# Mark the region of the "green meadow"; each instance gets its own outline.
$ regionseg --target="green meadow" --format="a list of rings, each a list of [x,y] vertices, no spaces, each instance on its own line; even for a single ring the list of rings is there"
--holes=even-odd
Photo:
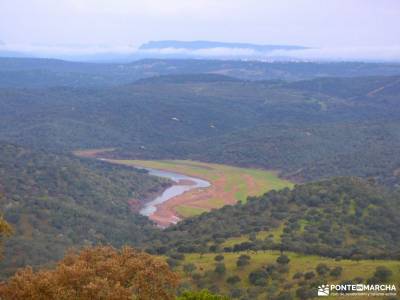
[[[273,189],[277,190],[285,188],[293,188],[293,183],[279,177],[277,172],[258,169],[243,168],[225,165],[184,160],[157,160],[153,161],[143,160],[110,160],[111,162],[129,165],[145,167],[180,173],[190,176],[204,179],[210,182],[212,185],[207,192],[207,196],[202,198],[201,202],[194,203],[186,203],[176,207],[175,209],[178,214],[183,217],[189,217],[200,214],[211,209],[219,208],[227,204],[239,201],[243,203],[247,201],[248,196],[258,196]]]
[[[289,257],[288,271],[280,274],[280,277],[274,280],[268,279],[263,291],[255,299],[267,299],[267,292],[278,294],[283,291],[289,291],[295,300],[295,292],[302,284],[306,280],[293,278],[296,273],[300,273],[315,272],[315,277],[311,280],[318,284],[338,284],[349,280],[353,281],[362,279],[365,280],[372,277],[375,271],[378,266],[384,266],[392,271],[392,275],[389,282],[398,286],[400,279],[400,262],[392,260],[337,260],[320,256],[306,255],[290,252],[284,252],[285,255]],[[217,263],[214,259],[218,254],[214,253],[198,254],[186,254],[180,265],[176,268],[182,275],[187,284],[192,286],[192,288],[198,288],[199,282],[205,282],[206,286],[216,286],[221,293],[227,294],[234,289],[246,291],[257,288],[249,282],[249,275],[251,272],[261,268],[269,264],[274,264],[280,255],[280,251],[260,251],[256,253],[254,252],[221,253],[226,270],[225,274],[218,274],[214,271]],[[328,274],[321,276],[316,271],[317,264],[324,264],[331,270],[336,267],[341,267],[343,272],[337,278]],[[241,267],[236,266],[239,256],[244,254],[250,256],[250,260],[248,265]],[[194,264],[195,270],[190,274],[183,271],[183,266],[188,264]],[[241,280],[234,284],[228,284],[227,279],[233,276],[238,276]],[[326,297],[333,299],[341,299],[346,297]],[[351,299],[364,299],[361,297],[351,296]],[[374,299],[380,299],[380,297],[374,297]]]

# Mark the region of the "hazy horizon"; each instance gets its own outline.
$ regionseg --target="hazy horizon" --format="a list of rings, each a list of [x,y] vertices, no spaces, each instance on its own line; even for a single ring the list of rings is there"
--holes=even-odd
[[[151,40],[177,40],[188,41],[199,40],[261,44],[306,46],[313,49],[291,51],[290,55],[300,59],[324,59],[400,61],[400,2],[396,0],[353,0],[321,1],[317,0],[277,1],[242,0],[232,1],[222,0],[218,1],[206,0],[189,1],[177,0],[162,1],[158,0],[140,1],[117,0],[113,1],[99,0],[61,0],[56,2],[48,0],[2,0],[0,4],[0,42],[0,50],[29,52],[41,56],[67,56],[111,53],[122,54],[135,54],[140,45]],[[239,49],[205,49],[199,53],[189,53],[182,49],[167,49],[169,53],[178,55],[182,53],[204,57],[226,56],[231,57],[260,57],[263,53],[253,53]],[[277,51],[274,56],[289,56],[285,51]]]

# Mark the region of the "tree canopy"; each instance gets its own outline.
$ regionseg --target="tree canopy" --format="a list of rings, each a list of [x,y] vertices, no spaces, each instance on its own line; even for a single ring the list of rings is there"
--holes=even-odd
[[[94,299],[115,300],[131,299],[146,300],[162,299],[169,300],[174,299],[178,282],[178,276],[170,270],[167,264],[162,260],[145,253],[127,247],[117,250],[109,246],[101,246],[92,248],[86,248],[78,252],[69,252],[62,261],[58,263],[55,269],[35,272],[30,267],[19,271],[5,283],[0,286],[0,298],[7,300],[34,300],[38,299],[55,300],[69,299],[84,300]]]

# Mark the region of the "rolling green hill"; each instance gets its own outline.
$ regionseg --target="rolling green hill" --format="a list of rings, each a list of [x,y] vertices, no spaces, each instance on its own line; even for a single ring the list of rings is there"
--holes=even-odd
[[[378,283],[397,284],[400,277],[399,250],[400,236],[398,230],[400,223],[398,212],[400,195],[389,191],[372,183],[356,178],[338,178],[327,181],[298,185],[293,190],[271,191],[260,197],[249,197],[247,203],[229,206],[185,220],[155,235],[147,241],[147,251],[153,254],[162,255],[173,269],[181,273],[183,280],[182,289],[196,290],[207,289],[213,292],[229,296],[234,299],[311,299],[317,296],[317,287],[322,284],[374,284]],[[365,299],[364,296],[351,296],[355,299]]]
[[[151,241],[149,250],[154,253],[163,254],[174,250],[181,253],[206,252],[219,252],[257,251],[271,249],[293,251],[308,254],[317,254],[323,256],[357,259],[364,258],[385,258],[398,259],[400,255],[400,235],[397,229],[400,225],[398,193],[387,191],[383,188],[357,178],[338,178],[331,180],[299,185],[292,190],[271,191],[260,197],[250,197],[246,203],[229,206],[185,220],[166,229],[158,239]],[[250,234],[250,238],[234,240],[226,244],[229,239],[242,236]],[[261,238],[257,238],[257,232],[263,232]]]
[[[396,285],[400,279],[400,263],[395,260],[337,260],[311,255],[306,255],[290,252],[283,252],[288,259],[288,263],[280,264],[276,261],[282,254],[278,251],[261,251],[256,253],[252,252],[224,253],[220,254],[210,253],[199,255],[198,253],[185,255],[174,268],[181,273],[184,280],[183,286],[187,289],[194,290],[207,289],[228,296],[232,299],[260,300],[267,299],[306,299],[317,298],[317,285],[326,284],[365,283],[374,281],[377,270],[385,270],[385,274],[390,275],[385,279],[380,281]],[[351,299],[362,300],[366,297],[352,295]],[[333,296],[327,299],[343,299],[348,297]],[[373,298],[377,299],[391,299],[387,296]]]

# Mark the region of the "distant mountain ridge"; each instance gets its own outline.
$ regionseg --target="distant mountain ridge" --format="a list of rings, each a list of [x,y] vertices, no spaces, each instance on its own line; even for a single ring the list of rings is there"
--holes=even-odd
[[[159,49],[172,48],[181,49],[198,50],[203,49],[218,48],[249,49],[262,52],[267,52],[277,50],[301,50],[308,49],[308,47],[293,45],[265,45],[246,43],[223,42],[205,41],[189,41],[167,40],[161,41],[150,41],[140,46],[138,50],[144,50]]]

